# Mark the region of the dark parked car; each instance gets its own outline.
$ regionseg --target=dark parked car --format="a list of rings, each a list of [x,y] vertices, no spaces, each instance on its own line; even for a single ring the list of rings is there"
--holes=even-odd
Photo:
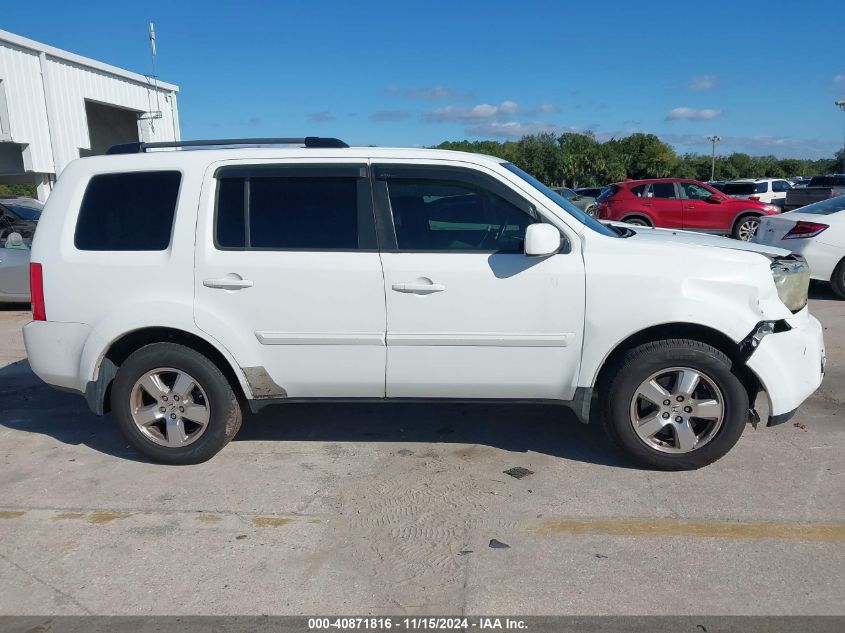
[[[598,209],[595,198],[579,194],[575,190],[565,187],[558,187],[551,189],[562,197],[583,211],[592,216],[595,217]]]
[[[598,198],[604,191],[607,187],[583,187],[574,189],[575,192],[580,195],[585,197]]]
[[[39,201],[28,198],[9,197],[0,199],[0,240],[4,240],[12,233],[18,233],[25,239],[32,239],[43,206]]]
[[[600,219],[614,220],[642,226],[682,229],[710,233],[731,235],[747,242],[755,235],[761,216],[781,213],[777,206],[749,200],[737,200],[704,183],[692,180],[674,179],[652,179],[616,183],[598,199]]]
[[[784,211],[789,211],[823,200],[845,194],[845,174],[829,174],[831,175],[814,176],[810,181],[805,188],[794,188],[787,192]]]

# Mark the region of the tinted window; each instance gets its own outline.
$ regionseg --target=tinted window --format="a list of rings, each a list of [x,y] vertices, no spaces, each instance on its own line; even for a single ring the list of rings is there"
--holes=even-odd
[[[722,191],[726,194],[731,196],[742,195],[751,195],[756,193],[756,188],[755,183],[747,182],[732,182],[724,185]]]
[[[630,189],[631,193],[637,197],[644,197],[646,189],[648,188],[648,184],[642,184],[644,185],[639,185]]]
[[[358,249],[358,179],[354,177],[306,177],[221,178],[219,182],[216,227],[217,245],[224,248],[307,249]]]
[[[521,252],[526,226],[538,220],[497,195],[476,185],[455,180],[445,180],[402,178],[391,178],[387,183],[398,248],[405,250],[486,250]]]
[[[106,251],[154,251],[165,250],[170,242],[181,177],[180,172],[170,171],[100,174],[91,179],[84,194],[75,231],[75,247],[81,250]]]
[[[242,248],[246,246],[245,209],[246,180],[242,178],[223,178],[219,180],[217,206],[216,229],[216,240],[218,245],[225,248]]]
[[[705,200],[711,197],[714,193],[708,189],[696,183],[681,183],[682,190],[685,198],[695,200]]]
[[[772,184],[772,190],[775,192],[785,192],[791,189],[791,185],[786,181],[774,181]]]
[[[811,178],[807,187],[841,187],[845,186],[845,176],[839,175],[834,176],[819,176]]]
[[[654,198],[676,198],[676,195],[674,183],[653,183],[651,186],[651,191]]]

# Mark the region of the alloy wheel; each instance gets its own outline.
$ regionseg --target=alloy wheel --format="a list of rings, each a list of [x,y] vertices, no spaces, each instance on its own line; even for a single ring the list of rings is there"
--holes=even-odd
[[[639,439],[652,449],[667,453],[688,453],[701,448],[712,440],[722,426],[725,416],[724,398],[721,391],[713,380],[701,371],[686,367],[672,367],[655,373],[644,380],[635,391],[630,404],[630,421]]]
[[[737,232],[738,238],[743,241],[751,241],[756,233],[760,223],[759,219],[755,218],[748,218],[739,225]]]
[[[172,368],[163,367],[151,370],[143,374],[135,383],[131,391],[130,411],[132,419],[140,432],[148,439],[159,445],[173,448],[186,446],[196,441],[206,430],[210,417],[210,408],[209,401],[204,389],[194,377],[183,371]]]

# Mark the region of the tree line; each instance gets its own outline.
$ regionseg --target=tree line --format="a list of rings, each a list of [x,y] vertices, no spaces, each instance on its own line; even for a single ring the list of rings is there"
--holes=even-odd
[[[505,159],[523,169],[548,185],[577,187],[602,185],[627,179],[674,177],[708,181],[711,174],[711,155],[695,153],[677,154],[673,148],[653,134],[636,133],[626,137],[599,142],[592,133],[565,133],[557,136],[548,132],[524,137],[517,141],[449,141],[441,143],[437,148],[487,154]],[[722,180],[756,177],[784,178],[797,175],[808,176],[837,172],[843,163],[842,149],[829,159],[807,160],[788,158],[780,159],[772,155],[756,156],[736,152],[726,156],[717,156],[715,162],[715,179]],[[0,195],[18,195],[35,196],[35,186],[26,184],[0,185]]]
[[[436,148],[481,153],[503,158],[523,169],[548,185],[577,187],[602,185],[630,179],[674,177],[708,181],[711,176],[711,155],[695,153],[677,154],[673,148],[653,134],[636,133],[626,137],[599,142],[592,133],[565,133],[559,136],[548,132],[524,137],[517,141],[449,141],[441,143]],[[772,155],[754,156],[738,152],[725,156],[717,156],[715,162],[715,180],[759,177],[784,178],[797,175],[808,176],[836,172],[842,163],[842,149],[831,159],[807,160],[788,158],[780,159]]]

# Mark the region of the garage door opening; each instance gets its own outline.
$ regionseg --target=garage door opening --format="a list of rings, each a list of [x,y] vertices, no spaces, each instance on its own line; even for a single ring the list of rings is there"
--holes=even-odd
[[[80,156],[83,157],[104,154],[111,146],[119,144],[139,142],[138,117],[141,112],[107,105],[86,100],[85,106],[90,142],[90,149],[80,148]]]

